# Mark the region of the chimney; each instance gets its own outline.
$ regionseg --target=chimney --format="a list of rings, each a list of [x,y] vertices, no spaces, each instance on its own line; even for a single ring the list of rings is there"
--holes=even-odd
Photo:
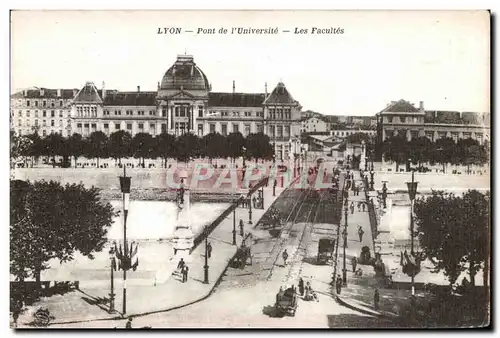
[[[420,101],[419,106],[420,111],[423,112],[424,110],[424,102],[422,101]]]
[[[191,77],[195,76],[194,75],[194,66],[191,66]]]
[[[61,97],[61,89],[57,89],[57,97]]]
[[[137,92],[140,93],[140,86],[137,86]]]
[[[267,82],[265,82],[265,97],[267,98],[268,93],[267,86]]]
[[[106,92],[105,83],[103,80],[102,85],[102,99],[104,100],[106,97]]]
[[[44,94],[44,89],[42,88],[40,88],[40,96],[42,96],[43,98]]]
[[[233,93],[235,93],[235,82],[233,79]]]
[[[27,90],[25,90],[27,89],[23,90],[23,96],[26,97],[27,95]]]
[[[160,88],[160,82],[158,82],[157,85],[157,90],[161,89]]]

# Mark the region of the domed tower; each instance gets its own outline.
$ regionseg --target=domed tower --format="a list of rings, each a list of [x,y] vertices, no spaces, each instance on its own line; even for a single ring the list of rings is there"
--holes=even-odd
[[[208,100],[208,93],[210,90],[210,85],[208,79],[201,69],[195,64],[193,56],[189,55],[179,55],[173,65],[167,70],[159,84],[157,102],[161,116],[167,118],[167,129],[170,133],[178,135],[189,132],[197,134],[203,134],[203,124],[197,125],[197,118],[205,116]]]

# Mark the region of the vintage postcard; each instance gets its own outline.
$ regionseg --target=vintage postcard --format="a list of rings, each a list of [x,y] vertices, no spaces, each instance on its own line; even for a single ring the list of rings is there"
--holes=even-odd
[[[52,11],[11,11],[10,179],[10,324],[15,329],[58,328],[157,329],[164,328],[456,328],[487,327],[491,324],[490,65],[490,12],[484,11]]]

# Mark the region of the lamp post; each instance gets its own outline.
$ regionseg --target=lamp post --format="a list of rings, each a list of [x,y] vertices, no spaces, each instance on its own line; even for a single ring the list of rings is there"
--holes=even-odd
[[[374,173],[373,168],[370,172],[370,191],[374,191]]]
[[[273,197],[275,197],[275,192],[276,184],[277,180],[276,182],[276,177],[274,177],[273,184]],[[276,156],[277,155],[273,154],[273,170],[276,170],[275,164],[276,160]],[[275,174],[277,175],[277,171]],[[274,147],[274,142],[273,145]]]
[[[205,242],[205,255],[204,274],[204,284],[209,284],[209,274],[208,255],[208,232],[206,233]]]
[[[252,225],[252,205],[251,194],[249,194],[248,198],[249,212],[248,210],[249,218],[249,225]]]
[[[114,285],[114,271],[116,268],[116,262],[115,251],[114,246],[112,246],[109,251],[110,257],[110,261],[111,265],[110,270],[111,274],[110,275],[110,295],[109,293],[110,300],[110,304],[109,313],[116,313],[114,301],[115,300]]]
[[[124,246],[124,253],[125,261],[127,261],[128,255],[127,232],[127,221],[129,205],[130,190],[131,184],[131,177],[126,177],[126,165],[122,168],[124,169],[123,176],[119,177],[120,183],[120,187],[123,197],[123,203],[124,219],[123,224]],[[127,270],[130,264],[125,264],[124,265],[122,261],[123,275],[123,314],[126,315],[126,305],[127,285],[126,281],[127,275]]]
[[[440,146],[437,150],[439,151],[441,160],[443,163],[443,173],[445,173],[445,162],[443,158],[443,148],[441,147]]]
[[[235,211],[236,213],[236,207],[233,211],[233,229],[232,233],[233,237],[232,245],[236,245],[236,215]]]
[[[371,171],[374,171],[374,150],[372,150],[370,151],[371,163]]]
[[[246,147],[243,146],[242,149],[243,164],[243,168],[245,168],[246,162],[245,163],[246,151]]]
[[[342,269],[343,275],[343,279],[342,281],[344,286],[348,285],[347,284],[347,279],[346,258],[346,254],[347,240],[348,214],[348,199],[346,196],[345,200],[344,209],[345,221],[345,225],[343,233],[344,238],[343,257],[343,271]]]
[[[388,192],[387,185],[388,181],[382,181],[383,183],[382,195],[383,201],[383,207],[384,209],[387,208],[386,199],[387,201],[387,190]]]
[[[414,177],[415,170],[412,170],[412,180],[411,182],[407,182],[408,192],[410,200],[410,231],[411,249],[411,253],[412,257],[415,257],[414,252],[414,222],[413,217],[414,201],[416,196],[417,190],[418,182],[415,182]],[[414,278],[415,274],[412,270],[411,278],[412,292],[412,297],[413,295],[414,297],[415,293]]]

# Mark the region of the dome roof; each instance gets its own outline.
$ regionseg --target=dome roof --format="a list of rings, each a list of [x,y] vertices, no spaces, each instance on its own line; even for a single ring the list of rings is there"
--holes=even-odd
[[[179,55],[175,63],[166,72],[161,82],[160,89],[165,90],[173,90],[171,89],[179,90],[183,89],[188,90],[210,90],[210,86],[207,77],[203,72],[194,62],[193,56],[187,55]]]

